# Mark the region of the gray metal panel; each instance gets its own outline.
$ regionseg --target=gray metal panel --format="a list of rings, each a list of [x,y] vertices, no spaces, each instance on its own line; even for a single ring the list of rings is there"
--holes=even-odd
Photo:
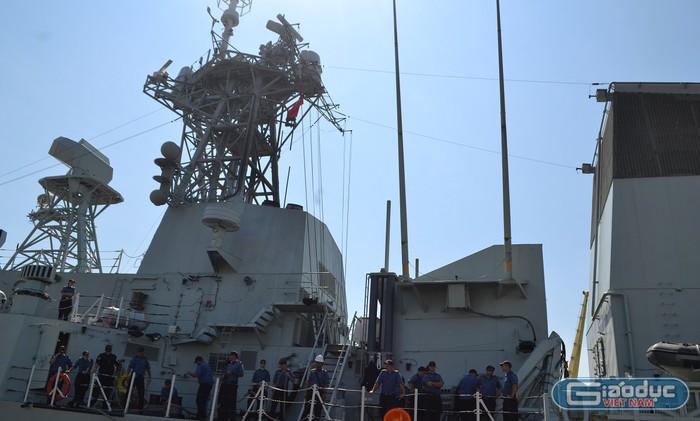
[[[678,94],[638,93],[615,92],[613,96],[614,108],[614,153],[613,178],[657,177],[683,175],[700,175],[700,95]]]
[[[692,227],[697,226],[697,218],[700,213],[700,176],[687,177],[659,177],[616,180],[602,219],[597,250],[599,256],[596,276],[598,293],[591,297],[593,310],[599,309],[588,332],[588,344],[590,350],[600,338],[605,345],[607,375],[631,375],[644,376],[656,374],[661,371],[646,360],[646,348],[661,340],[677,342],[700,342],[700,335],[697,331],[696,316],[690,309],[695,308],[700,298],[700,261],[697,257],[700,249],[700,239]]]

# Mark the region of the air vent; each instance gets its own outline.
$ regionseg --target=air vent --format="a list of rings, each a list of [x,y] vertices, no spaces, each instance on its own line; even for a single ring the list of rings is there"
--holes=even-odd
[[[37,280],[42,281],[48,283],[52,283],[54,278],[55,272],[54,268],[50,266],[38,265],[28,265],[23,267],[21,273],[21,277],[25,279]]]

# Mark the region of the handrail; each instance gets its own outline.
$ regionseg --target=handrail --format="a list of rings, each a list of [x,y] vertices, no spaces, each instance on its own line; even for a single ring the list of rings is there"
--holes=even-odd
[[[350,344],[350,333],[354,328],[355,323],[357,319],[357,312],[355,312],[353,318],[350,328],[348,332],[348,336],[340,351],[338,359],[330,381],[330,386],[333,390],[330,401],[331,405],[335,404],[337,400],[338,391],[338,387],[344,371],[345,365],[345,361]]]
[[[101,309],[103,298],[104,300],[104,294],[101,294],[99,298],[82,314],[78,320],[78,323],[82,323],[87,315],[88,316],[89,316],[89,312],[97,305],[97,309],[95,315],[95,319],[99,318],[99,313]],[[74,305],[74,309],[77,309],[80,296],[80,293],[77,294],[78,299]]]

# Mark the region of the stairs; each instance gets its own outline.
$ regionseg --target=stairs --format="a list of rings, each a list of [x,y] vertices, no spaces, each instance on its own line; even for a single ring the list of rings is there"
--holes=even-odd
[[[281,312],[272,305],[268,307],[264,308],[254,317],[253,322],[257,331],[261,333],[266,333],[266,328],[273,320],[279,316]]]

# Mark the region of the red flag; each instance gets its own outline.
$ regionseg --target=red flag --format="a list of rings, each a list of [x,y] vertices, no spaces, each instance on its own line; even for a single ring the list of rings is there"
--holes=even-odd
[[[298,100],[293,106],[289,108],[286,120],[287,122],[294,121],[295,121],[300,109],[300,108],[303,103],[303,94],[300,93],[300,96]]]

